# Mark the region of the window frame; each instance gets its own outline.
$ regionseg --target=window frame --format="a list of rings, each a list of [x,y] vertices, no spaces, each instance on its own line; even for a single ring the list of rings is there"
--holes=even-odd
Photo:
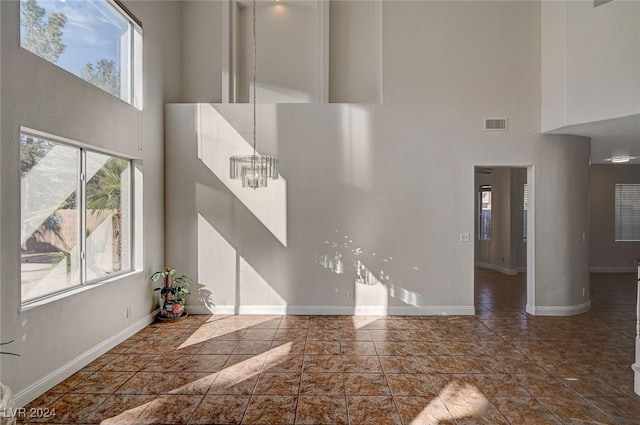
[[[130,58],[129,69],[129,81],[128,100],[119,98],[126,102],[140,110],[143,110],[143,68],[144,64],[143,55],[144,51],[143,42],[143,26],[141,21],[119,0],[104,0],[109,4],[125,18],[129,23],[130,36],[129,39]],[[140,38],[140,52],[137,52],[136,45],[136,33],[138,33]],[[139,91],[139,98],[135,97]],[[135,78],[139,75],[139,79]]]
[[[125,155],[106,150],[101,150],[86,144],[62,137],[24,127],[20,127],[18,140],[19,144],[22,136],[32,137],[68,147],[77,149],[79,154],[77,182],[79,190],[77,202],[79,209],[77,231],[79,254],[79,283],[75,285],[32,298],[25,301],[22,296],[22,262],[19,258],[20,290],[21,307],[27,308],[33,305],[37,305],[48,299],[56,299],[70,295],[79,290],[88,289],[125,275],[131,274],[137,270],[135,261],[136,257],[135,198],[136,189],[135,168],[135,159]],[[87,224],[86,191],[87,181],[86,176],[87,152],[111,156],[128,162],[129,194],[128,198],[129,210],[128,218],[129,234],[128,248],[129,254],[129,264],[128,268],[93,279],[87,279],[87,257],[86,253],[87,245]],[[20,227],[22,224],[22,192],[20,189],[18,197]],[[22,248],[20,241],[16,252],[20,253]],[[22,178],[18,177],[21,185]]]
[[[633,186],[637,191],[638,198],[638,202],[640,202],[640,183],[615,183],[614,188],[614,242],[640,242],[640,218],[638,221],[638,236],[633,239],[621,239],[622,235],[619,232],[619,220],[623,217],[619,217],[618,210],[620,209],[619,202],[619,188],[623,186]],[[633,226],[633,223],[629,224]]]
[[[493,198],[492,197],[492,185],[488,184],[483,184],[479,186],[478,193],[478,228],[477,237],[478,241],[491,241],[491,235],[493,227],[492,224],[492,215],[490,218],[489,232],[487,237],[483,237],[483,215],[482,213],[483,193],[489,193],[491,197],[491,209],[488,211],[492,211]]]
[[[39,57],[55,66],[68,72],[83,81],[125,102],[139,110],[143,110],[144,102],[143,80],[144,76],[144,46],[143,23],[119,0],[97,0],[105,3],[121,16],[127,22],[129,35],[127,40],[128,48],[128,60],[126,77],[120,76],[120,84],[124,81],[128,81],[128,87],[124,96],[122,89],[120,95],[115,95],[103,88],[83,78],[75,72],[56,63],[23,46],[22,41],[22,0],[19,0],[20,5],[19,22],[19,44],[21,48]],[[120,73],[124,68],[120,67]]]

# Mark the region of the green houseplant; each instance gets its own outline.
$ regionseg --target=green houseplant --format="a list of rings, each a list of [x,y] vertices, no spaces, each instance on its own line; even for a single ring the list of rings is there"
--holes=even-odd
[[[160,291],[160,311],[158,315],[158,319],[165,320],[178,319],[187,315],[185,308],[185,296],[190,293],[189,287],[194,282],[188,275],[177,275],[177,270],[166,267],[163,271],[158,271],[152,274],[151,279],[154,283],[162,279],[163,285],[153,290]]]

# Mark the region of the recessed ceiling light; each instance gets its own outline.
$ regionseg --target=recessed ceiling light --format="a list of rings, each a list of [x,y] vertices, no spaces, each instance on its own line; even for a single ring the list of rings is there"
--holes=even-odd
[[[611,161],[613,163],[625,163],[630,161],[631,159],[630,155],[615,155],[617,156],[612,156]]]

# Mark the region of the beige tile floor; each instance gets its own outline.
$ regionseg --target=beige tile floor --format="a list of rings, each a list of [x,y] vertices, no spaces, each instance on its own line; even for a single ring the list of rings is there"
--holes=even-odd
[[[511,277],[480,269],[476,271],[476,317],[256,316],[191,316],[181,322],[152,324],[31,403],[28,408],[45,408],[57,415],[37,423],[126,424],[364,424],[371,425],[394,424],[640,424],[640,397],[633,393],[633,377],[630,367],[634,360],[635,310],[635,280],[633,275],[592,275],[592,311],[578,316],[558,318],[525,315],[525,276]]]

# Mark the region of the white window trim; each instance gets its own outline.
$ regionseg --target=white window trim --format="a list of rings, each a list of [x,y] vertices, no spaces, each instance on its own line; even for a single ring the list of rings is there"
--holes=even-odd
[[[618,234],[618,221],[619,217],[617,212],[618,208],[618,188],[621,186],[632,186],[637,188],[640,195],[640,183],[616,183],[614,187],[614,240],[616,243],[633,242],[640,242],[640,233],[637,238],[631,239],[621,239],[621,235]],[[640,224],[637,225],[640,227]]]
[[[491,231],[486,239],[481,237],[482,233],[482,195],[485,191],[491,193],[491,207],[492,207],[490,211],[492,211],[493,207],[492,185],[486,184],[482,184],[484,185],[480,185],[478,192],[478,215],[477,219],[478,225],[478,231],[476,236],[478,241],[491,241],[492,237],[491,233],[493,229],[493,217],[491,217]]]
[[[19,138],[24,135],[45,139],[57,143],[79,149],[81,157],[79,172],[82,172],[82,165],[85,161],[84,157],[87,151],[117,157],[128,161],[130,165],[130,232],[130,268],[94,279],[86,280],[86,272],[84,264],[80,267],[80,283],[75,286],[55,291],[23,302],[21,294],[21,311],[26,311],[38,306],[47,304],[92,288],[133,276],[141,273],[140,267],[141,259],[140,251],[142,238],[140,226],[141,222],[138,216],[143,209],[135,207],[142,199],[141,180],[137,175],[136,158],[110,150],[96,148],[95,146],[64,137],[29,128],[24,126],[20,126]],[[85,193],[84,195],[85,185],[84,183],[80,185],[82,193],[80,197],[83,207],[80,212],[81,217],[80,222],[81,227],[86,224]],[[81,252],[85,251],[85,238],[80,238]],[[21,198],[17,201],[21,205]],[[17,253],[21,251],[19,245]],[[22,212],[19,219],[22,220]],[[22,267],[20,264],[20,276]],[[21,264],[20,258],[17,263]]]
[[[105,91],[107,93],[127,103],[142,112],[144,106],[143,85],[143,69],[144,63],[143,54],[144,50],[143,41],[143,26],[141,21],[119,0],[101,0],[111,7],[128,22],[130,35],[128,42],[129,46],[128,75],[128,89],[125,96],[116,96]],[[68,72],[78,78],[94,86],[102,91],[102,89],[85,80],[74,72],[44,58],[43,59]],[[30,50],[22,47],[22,39],[20,34],[20,47],[30,52]],[[21,28],[21,21],[19,25]]]
[[[43,306],[98,287],[130,278],[135,276],[142,275],[143,271],[141,270],[131,270],[120,273],[108,275],[108,278],[92,283],[87,283],[50,294],[21,303],[20,313],[28,311],[38,307]]]

